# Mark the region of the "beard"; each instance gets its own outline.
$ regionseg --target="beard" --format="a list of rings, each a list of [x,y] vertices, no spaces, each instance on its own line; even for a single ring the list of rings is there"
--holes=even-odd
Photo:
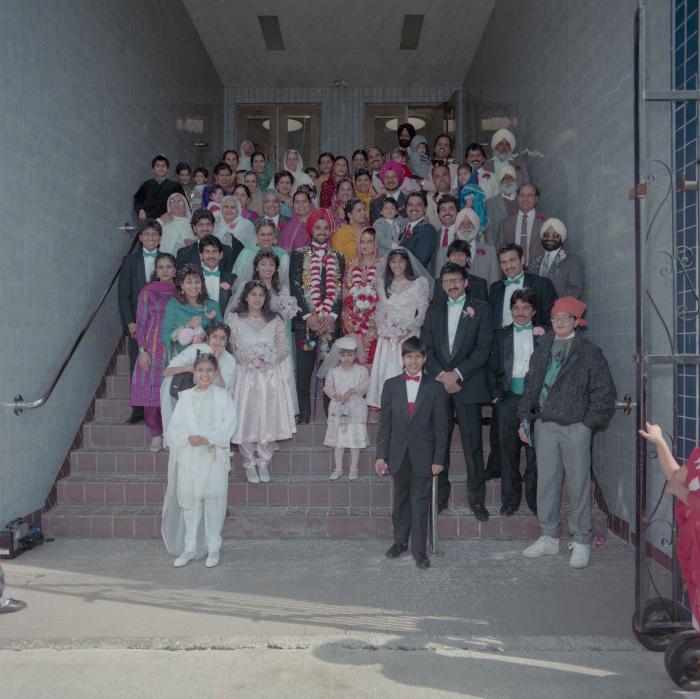
[[[563,244],[560,242],[549,240],[542,240],[542,246],[544,250],[548,252],[553,251],[559,249]]]
[[[498,150],[497,149],[494,153],[495,157],[500,161],[503,162],[507,161],[510,157],[510,151],[504,152],[502,152]]]
[[[404,148],[408,149],[410,147],[411,143],[411,139],[399,139],[399,145]]]
[[[508,184],[501,184],[500,187],[501,193],[508,196],[512,196],[516,193],[517,189],[517,182],[512,182]]]

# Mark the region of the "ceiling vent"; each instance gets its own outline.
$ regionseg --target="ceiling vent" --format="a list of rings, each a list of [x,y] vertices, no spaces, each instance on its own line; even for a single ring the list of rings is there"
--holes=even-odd
[[[266,45],[268,51],[284,51],[285,47],[282,37],[278,16],[274,15],[263,15],[258,17],[262,32]]]
[[[417,50],[424,17],[426,15],[404,15],[403,25],[400,46],[400,50]]]

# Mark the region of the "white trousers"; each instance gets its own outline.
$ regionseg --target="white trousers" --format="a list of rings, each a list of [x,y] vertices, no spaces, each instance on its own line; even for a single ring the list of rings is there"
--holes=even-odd
[[[239,448],[242,458],[244,468],[250,468],[255,466],[257,461],[262,462],[266,467],[271,460],[277,444],[273,442],[266,444],[247,442],[239,444]]]
[[[204,516],[205,535],[207,546],[208,553],[220,551],[222,540],[221,534],[226,514],[226,498],[211,497],[213,498],[196,498],[194,508],[182,510],[185,524],[185,551],[192,552],[197,550],[196,542],[199,526],[203,512]]]

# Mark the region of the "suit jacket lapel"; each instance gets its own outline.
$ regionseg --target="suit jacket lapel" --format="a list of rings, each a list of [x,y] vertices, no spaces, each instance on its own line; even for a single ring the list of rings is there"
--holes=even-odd
[[[511,325],[507,334],[505,334],[503,351],[504,369],[505,374],[509,382],[512,378],[513,372],[514,350],[514,343],[515,333],[513,325]]]
[[[136,272],[137,284],[139,289],[143,287],[147,283],[145,271],[145,264],[142,250],[138,256],[137,255],[136,262],[137,267]]]
[[[463,312],[460,317],[454,339],[450,356],[451,359],[455,357],[463,343],[466,335],[467,318],[464,314],[469,304],[469,296],[466,297],[463,308]]]
[[[439,345],[442,356],[445,361],[449,363],[450,357],[447,317],[447,303],[446,300],[440,305],[440,310],[438,318],[438,329],[440,341]]]

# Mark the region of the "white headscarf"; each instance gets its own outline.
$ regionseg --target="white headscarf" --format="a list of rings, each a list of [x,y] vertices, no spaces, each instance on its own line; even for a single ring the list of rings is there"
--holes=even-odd
[[[173,193],[168,198],[166,208],[167,212],[173,215],[173,220],[166,222],[159,218],[158,221],[161,224],[163,232],[159,249],[160,251],[175,255],[180,248],[185,246],[185,239],[195,238],[190,222],[190,208],[189,203],[186,197],[179,193]],[[185,217],[176,217],[172,212],[172,203],[178,198],[182,199],[185,205]]]
[[[246,156],[244,153],[244,144],[249,143],[253,145],[253,149],[255,152],[255,144],[249,139],[244,139],[241,143],[239,147],[239,159],[238,170],[251,170],[251,156]]]
[[[313,181],[309,175],[304,172],[304,163],[301,155],[296,149],[290,149],[285,152],[282,169],[289,171],[293,177],[293,184],[292,193],[296,192],[298,187],[305,184],[314,187]],[[296,170],[291,170],[287,165],[287,158],[290,153],[295,153],[298,158],[298,165]]]
[[[255,226],[251,221],[243,217],[242,212],[242,207],[238,198],[234,195],[227,195],[222,200],[222,207],[224,203],[233,202],[237,211],[236,217],[232,223],[227,224],[223,217],[223,208],[221,218],[216,222],[213,233],[223,243],[227,245],[231,245],[232,237],[236,238],[246,247],[255,244],[256,239]]]

